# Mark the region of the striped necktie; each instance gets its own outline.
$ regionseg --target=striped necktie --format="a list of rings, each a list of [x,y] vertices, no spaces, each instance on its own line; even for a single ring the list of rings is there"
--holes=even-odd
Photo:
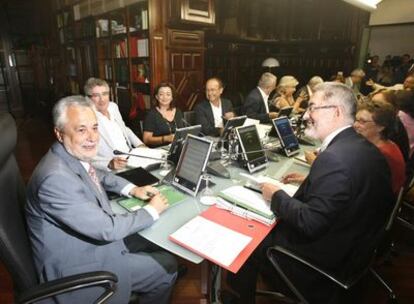
[[[97,176],[95,168],[90,164],[88,172],[88,174],[95,185],[97,187],[98,191],[102,193],[102,188],[99,180]]]

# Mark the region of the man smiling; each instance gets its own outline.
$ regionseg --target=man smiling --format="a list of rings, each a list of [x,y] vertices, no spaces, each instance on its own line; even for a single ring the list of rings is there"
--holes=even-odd
[[[131,252],[124,243],[124,238],[150,226],[168,206],[167,200],[153,186],[138,187],[109,172],[97,170],[89,163],[96,156],[99,139],[97,118],[91,104],[83,96],[70,96],[60,100],[54,107],[53,116],[57,140],[35,170],[28,185],[26,212],[29,233],[32,244],[34,261],[41,282],[90,271],[111,271],[118,276],[118,287],[114,296],[110,299],[109,303],[128,303],[130,293],[134,291],[140,293],[140,303],[167,303],[176,275],[176,263],[174,257],[162,251],[155,251],[150,253],[140,252]],[[119,215],[114,214],[104,190],[148,200],[148,205],[134,213]],[[92,303],[101,293],[100,288],[86,288],[57,297],[57,303]]]
[[[259,270],[272,269],[265,255],[266,249],[273,245],[280,245],[323,268],[339,275],[366,266],[364,253],[369,251],[383,225],[394,200],[390,184],[390,174],[386,161],[376,147],[357,134],[352,127],[356,109],[356,99],[351,89],[341,83],[323,83],[316,87],[304,117],[307,122],[306,134],[322,141],[320,153],[312,165],[309,174],[292,198],[278,187],[271,184],[262,184],[262,191],[264,199],[270,202],[271,210],[276,214],[280,221],[250,259],[241,269],[237,275],[229,275],[229,283],[240,296],[238,303],[254,303],[255,279]],[[299,265],[287,257],[277,257],[283,270],[310,303],[338,303],[339,296],[335,286],[303,266]],[[285,293],[289,293],[274,270],[270,275],[275,287]]]

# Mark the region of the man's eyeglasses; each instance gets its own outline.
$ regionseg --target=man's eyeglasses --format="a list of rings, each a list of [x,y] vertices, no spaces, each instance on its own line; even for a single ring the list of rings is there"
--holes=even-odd
[[[88,96],[88,97],[93,98],[108,97],[110,93],[109,91],[105,91],[107,92],[97,93],[93,93],[89,95]]]
[[[311,113],[317,110],[322,109],[326,109],[335,108],[338,106],[336,105],[328,105],[320,106],[310,105],[307,109],[307,111]]]

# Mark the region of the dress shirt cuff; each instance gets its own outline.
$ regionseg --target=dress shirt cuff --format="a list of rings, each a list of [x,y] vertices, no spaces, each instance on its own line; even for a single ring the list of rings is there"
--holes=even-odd
[[[149,205],[147,205],[142,208],[144,209],[150,214],[154,221],[158,220],[159,216],[158,212],[156,210],[153,206]]]
[[[131,190],[135,187],[137,186],[131,183],[129,184],[128,184],[121,190],[121,194],[125,196],[131,198],[129,197],[133,197],[130,194]]]

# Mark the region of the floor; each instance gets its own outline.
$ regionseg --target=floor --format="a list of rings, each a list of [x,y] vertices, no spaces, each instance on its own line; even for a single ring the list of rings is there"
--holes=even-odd
[[[397,256],[393,257],[391,265],[383,265],[378,268],[381,275],[391,284],[398,296],[399,304],[409,304],[414,303],[414,292],[410,289],[414,287],[414,234],[400,227],[396,227],[396,234]],[[24,179],[27,182],[33,169],[43,154],[45,154],[53,140],[52,127],[39,119],[35,119],[31,118],[24,121],[18,121],[18,141],[16,151],[16,156]],[[200,279],[201,267],[180,259],[180,263],[185,264],[188,268],[188,272],[176,285],[173,292],[172,303],[183,304],[208,303],[201,291],[201,283]],[[367,279],[364,283],[364,292],[354,304],[361,303],[387,303],[387,298],[386,294],[373,280]],[[0,262],[0,304],[9,304],[13,303],[13,290],[11,280],[3,265]],[[274,303],[271,299],[259,297],[257,303],[261,304]]]

